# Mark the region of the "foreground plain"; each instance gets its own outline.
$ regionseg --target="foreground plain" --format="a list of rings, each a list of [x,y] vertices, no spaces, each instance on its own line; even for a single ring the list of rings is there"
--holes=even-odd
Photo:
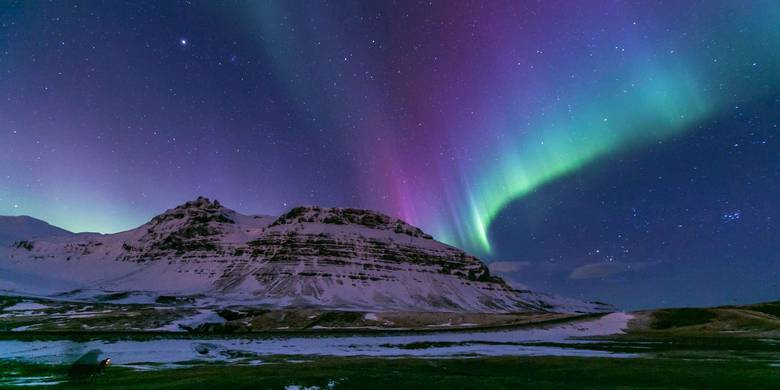
[[[589,335],[594,323],[609,324],[608,319],[627,318],[625,313],[551,322],[491,331],[405,332],[390,334],[352,330],[352,334],[325,332],[294,334],[170,332],[140,332],[0,331],[0,346],[11,348],[0,362],[0,388],[34,387],[80,389],[365,389],[401,388],[448,389],[532,389],[619,388],[674,389],[686,388],[761,389],[780,389],[780,301],[760,304],[711,308],[662,309],[632,313],[622,332]],[[73,378],[67,374],[76,353],[93,348],[102,348],[102,357],[114,357],[117,364],[87,378]],[[189,354],[185,359],[169,359],[162,356],[180,343]],[[3,317],[3,321],[18,327],[20,318],[47,318],[30,314]],[[380,357],[365,356],[380,352],[387,355]],[[127,350],[126,344],[142,347]],[[74,356],[66,359],[58,351]]]
[[[780,368],[750,361],[698,359],[694,360],[647,358],[627,359],[559,357],[492,357],[486,358],[443,359],[410,359],[324,358],[300,362],[274,363],[258,366],[203,366],[152,371],[136,371],[120,367],[109,367],[104,373],[82,381],[71,381],[44,387],[54,389],[196,389],[200,388],[223,389],[298,389],[307,388],[334,389],[399,388],[426,389],[508,389],[641,388],[664,389],[695,388],[780,388]],[[0,373],[10,381],[13,376],[44,375],[54,378],[65,378],[67,367],[33,365],[5,362],[0,364]]]

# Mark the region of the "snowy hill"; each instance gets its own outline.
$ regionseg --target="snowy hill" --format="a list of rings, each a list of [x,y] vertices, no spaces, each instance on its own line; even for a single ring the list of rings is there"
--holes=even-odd
[[[0,216],[0,246],[7,246],[15,242],[29,238],[40,237],[63,236],[70,236],[74,234],[68,231],[51,225],[38,219],[27,216]]]
[[[137,291],[169,295],[199,295],[227,301],[281,308],[320,308],[348,310],[451,312],[492,312],[553,311],[570,312],[610,311],[606,305],[579,302],[514,289],[501,279],[491,275],[484,263],[460,250],[436,241],[419,229],[400,220],[373,211],[346,208],[298,207],[279,217],[242,215],[206,198],[200,198],[164,212],[136,229],[109,235],[92,234],[39,238],[16,242],[0,268],[10,268],[18,275],[54,277],[65,285],[99,293]],[[24,286],[18,280],[13,283],[16,292],[40,293],[35,285]]]

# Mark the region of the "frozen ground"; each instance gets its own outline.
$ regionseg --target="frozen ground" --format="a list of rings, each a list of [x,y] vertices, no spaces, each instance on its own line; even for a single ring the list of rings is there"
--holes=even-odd
[[[243,339],[161,339],[142,341],[28,341],[6,340],[0,341],[0,360],[13,359],[36,363],[67,364],[88,351],[98,349],[115,364],[133,366],[152,364],[167,364],[220,361],[238,363],[259,364],[269,356],[362,356],[385,357],[415,356],[424,357],[552,355],[557,356],[597,356],[630,357],[634,355],[560,346],[532,345],[539,342],[568,344],[587,343],[578,337],[610,335],[622,332],[631,316],[624,313],[613,313],[597,319],[556,325],[542,328],[481,332],[456,332],[421,334],[365,336],[359,335],[295,336]]]
[[[154,331],[165,331],[178,332],[183,330],[195,328],[199,325],[207,323],[217,324],[226,322],[225,320],[212,310],[202,309],[197,311],[198,313],[188,318],[174,321],[162,327],[151,329]]]

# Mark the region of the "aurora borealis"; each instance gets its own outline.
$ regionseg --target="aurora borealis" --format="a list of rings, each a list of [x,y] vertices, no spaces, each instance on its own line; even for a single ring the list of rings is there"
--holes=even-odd
[[[161,211],[202,194],[244,213],[279,214],[298,204],[365,207],[400,217],[441,239],[501,265],[529,287],[620,302],[633,283],[654,273],[670,289],[681,283],[675,278],[711,264],[711,278],[699,277],[694,284],[708,284],[730,270],[745,271],[743,285],[778,280],[777,229],[780,161],[777,134],[780,75],[780,5],[774,1],[718,1],[318,2],[44,2],[0,1],[0,215],[28,214],[73,231],[113,232],[138,226]],[[711,290],[689,299],[696,303],[722,302],[730,292]],[[776,281],[752,291],[743,300],[780,294]],[[689,292],[679,287],[667,300],[676,305]],[[738,245],[740,253],[711,244]],[[663,246],[684,236],[684,244]]]

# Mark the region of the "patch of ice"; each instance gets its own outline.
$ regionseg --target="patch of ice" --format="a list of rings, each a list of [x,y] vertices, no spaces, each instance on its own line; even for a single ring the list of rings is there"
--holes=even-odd
[[[29,377],[16,377],[5,379],[0,378],[0,385],[7,385],[19,387],[36,386],[44,386],[57,385],[65,382],[63,380],[54,376],[31,376]]]

